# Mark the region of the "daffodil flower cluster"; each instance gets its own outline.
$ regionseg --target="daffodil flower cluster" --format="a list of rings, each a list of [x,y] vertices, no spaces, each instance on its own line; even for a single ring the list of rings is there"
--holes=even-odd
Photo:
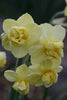
[[[6,53],[1,51],[0,52],[0,68],[3,68],[5,66],[6,62]]]
[[[12,52],[12,53],[16,58],[20,58],[23,57],[28,54],[31,56],[31,65],[28,67],[25,65],[24,64],[17,67],[16,71],[9,70],[5,71],[4,75],[8,81],[14,82],[13,87],[13,88],[21,94],[25,94],[29,92],[30,85],[39,86],[45,85],[43,86],[48,87],[50,87],[52,84],[57,82],[58,78],[58,73],[62,71],[63,67],[61,65],[60,67],[61,61],[62,56],[63,58],[63,46],[64,46],[63,42],[65,35],[65,30],[61,25],[57,25],[53,26],[47,23],[41,24],[42,25],[37,25],[29,14],[26,13],[16,20],[10,19],[5,20],[3,24],[3,28],[4,32],[1,36],[2,40],[2,44],[4,47],[6,49]]]
[[[65,0],[66,4],[66,6],[64,10],[64,15],[67,16],[67,0]]]

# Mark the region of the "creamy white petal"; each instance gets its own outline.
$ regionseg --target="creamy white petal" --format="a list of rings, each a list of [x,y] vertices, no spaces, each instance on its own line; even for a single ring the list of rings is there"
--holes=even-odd
[[[9,81],[14,82],[12,81],[17,81],[17,76],[15,71],[10,70],[6,70],[4,73],[5,78]]]
[[[41,34],[42,34],[42,30],[41,29],[38,25],[34,23],[32,23],[25,25],[25,26],[29,34],[29,36],[27,42],[30,47],[31,45],[37,43],[35,42],[39,42]]]
[[[59,67],[55,68],[55,72],[58,73],[62,71],[63,69],[63,67],[61,66],[57,66]]]
[[[25,78],[26,80],[26,78],[29,73],[28,67],[24,64],[23,65],[19,65],[21,66],[17,67],[16,71],[17,75],[18,78],[23,79]]]
[[[21,26],[23,26],[30,23],[34,23],[34,21],[32,17],[30,17],[32,16],[27,13],[21,16],[17,19],[17,23]]]
[[[4,33],[8,33],[10,28],[14,26],[18,26],[17,22],[15,20],[11,19],[6,19],[3,23],[3,27]]]
[[[10,45],[11,49],[10,50],[15,57],[18,58],[24,57],[28,52],[28,50],[26,46],[27,45],[20,45],[12,44]]]
[[[67,16],[67,5],[64,10],[64,15]]]
[[[10,50],[10,43],[8,38],[8,34],[2,33],[4,34],[1,34],[2,43],[3,47],[7,50]]]
[[[52,28],[53,28],[50,24],[46,23],[45,24],[41,24],[40,26],[42,29],[42,31],[44,35],[43,38],[45,42],[45,40],[49,41],[47,40],[52,40]]]
[[[62,41],[64,40],[66,31],[65,30],[61,25],[56,25],[53,27],[52,34],[52,40],[55,41],[59,40]]]

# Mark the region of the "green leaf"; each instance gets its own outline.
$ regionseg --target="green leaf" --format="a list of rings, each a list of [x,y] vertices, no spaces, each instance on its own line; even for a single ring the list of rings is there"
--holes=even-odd
[[[50,100],[55,100],[55,99],[64,88],[67,87],[67,83],[66,83],[58,89],[51,98]]]
[[[56,100],[65,100],[65,95],[66,97],[67,93],[63,93],[65,94],[61,94],[61,96],[58,96],[60,97]]]
[[[49,23],[54,24],[52,23],[55,18],[58,18],[64,16],[64,11],[60,11],[62,12],[58,12],[51,18]]]

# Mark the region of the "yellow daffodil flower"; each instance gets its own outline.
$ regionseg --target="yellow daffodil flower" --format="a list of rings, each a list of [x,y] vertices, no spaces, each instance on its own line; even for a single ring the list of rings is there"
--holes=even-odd
[[[32,72],[30,79],[31,80],[30,83],[31,85],[35,85],[35,86],[41,86],[41,85],[44,85],[45,87],[50,87],[52,84],[57,82],[57,79],[58,79],[58,72],[61,72],[62,69],[63,69],[62,66],[58,66],[56,67],[52,65],[52,62],[49,60],[46,61],[45,63],[42,63],[42,64],[35,64],[29,67],[31,69],[31,72]],[[33,76],[33,77],[32,76]],[[31,78],[32,77],[32,78]],[[32,79],[32,80],[31,79]]]
[[[34,46],[31,46],[30,50],[29,48],[29,52],[31,56],[31,60],[32,64],[38,63],[37,64],[42,62],[43,61],[47,60],[45,59],[50,59],[59,57],[63,57],[63,40],[65,36],[65,29],[61,26],[60,25],[52,26],[50,24],[44,23],[46,24],[41,24],[40,26],[42,30],[42,33],[40,38],[40,42]]]
[[[6,49],[12,52],[12,53],[15,57],[20,58],[24,56],[28,53],[28,47],[32,45],[33,44],[34,44],[39,41],[40,34],[42,33],[40,27],[36,24],[34,22],[31,16],[30,15],[26,13],[26,14],[23,15],[17,19],[17,21],[13,19],[6,19],[3,23],[3,27],[4,33],[1,35],[2,39],[2,44],[4,47]]]
[[[6,63],[6,53],[5,52],[1,52],[0,50],[0,68],[4,67],[4,66]]]
[[[66,6],[64,10],[64,15],[67,16],[67,0],[65,0],[66,4]]]
[[[13,86],[12,87],[22,95],[27,94],[29,91],[29,87],[28,78],[28,74],[30,78],[29,71],[26,65],[22,65],[18,67],[17,66],[16,72],[11,70],[6,70],[4,74],[5,78],[9,81],[14,82]]]

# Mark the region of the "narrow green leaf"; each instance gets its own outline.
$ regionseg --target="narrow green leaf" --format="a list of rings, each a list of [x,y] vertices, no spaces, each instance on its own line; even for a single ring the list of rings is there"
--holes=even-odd
[[[62,12],[58,12],[51,18],[49,23],[54,24],[52,23],[55,18],[58,18],[64,16],[64,11],[60,11]]]
[[[64,88],[67,87],[67,83],[66,83],[58,89],[51,98],[50,100],[55,100],[55,99]]]
[[[60,96],[59,97],[57,100],[65,100],[65,95],[66,97],[67,93],[65,93]]]

